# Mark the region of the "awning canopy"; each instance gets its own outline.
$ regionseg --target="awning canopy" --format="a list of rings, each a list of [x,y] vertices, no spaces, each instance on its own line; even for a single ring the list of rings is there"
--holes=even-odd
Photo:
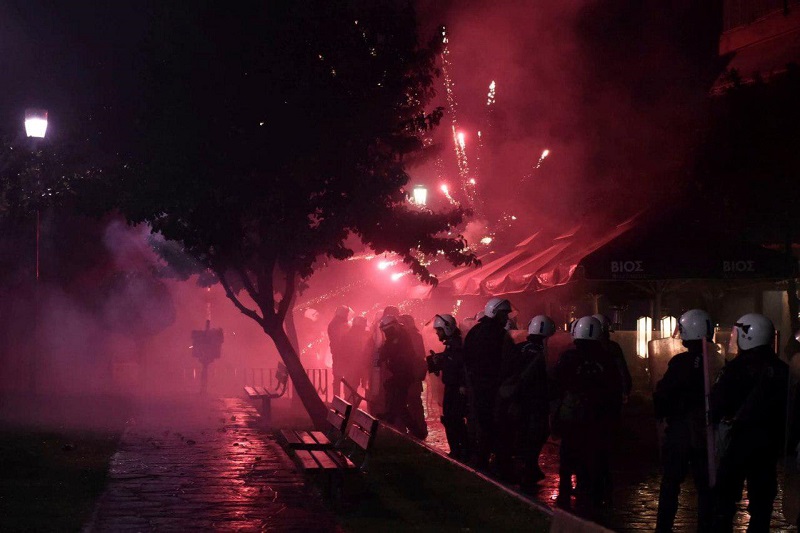
[[[479,267],[460,270],[455,274],[451,273],[440,279],[439,287],[450,290],[455,296],[486,296],[534,291],[550,288],[565,284],[572,279],[579,261],[587,254],[597,249],[633,227],[636,216],[599,233],[596,228],[589,224],[579,224],[556,236],[546,235],[542,232],[537,232],[520,242],[510,252],[503,254]]]

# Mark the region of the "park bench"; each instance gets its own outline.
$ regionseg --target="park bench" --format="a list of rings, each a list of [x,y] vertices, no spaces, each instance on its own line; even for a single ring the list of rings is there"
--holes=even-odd
[[[270,392],[264,386],[245,386],[244,390],[249,399],[254,400],[261,400],[262,404],[261,413],[262,419],[266,425],[271,425],[271,400],[282,397],[286,393],[288,381],[288,372],[285,366],[279,362],[275,377],[277,381],[274,391]]]
[[[328,410],[327,419],[328,427],[327,432],[319,431],[294,430],[288,429],[279,431],[289,448],[306,450],[331,448],[342,441],[345,435],[346,426],[352,410],[352,405],[335,395]]]
[[[354,409],[350,417],[349,425],[346,436],[337,446],[323,449],[295,449],[294,453],[300,467],[306,474],[321,474],[327,482],[328,492],[335,499],[339,499],[342,495],[345,475],[349,472],[366,472],[370,451],[374,442],[379,421],[360,409]]]

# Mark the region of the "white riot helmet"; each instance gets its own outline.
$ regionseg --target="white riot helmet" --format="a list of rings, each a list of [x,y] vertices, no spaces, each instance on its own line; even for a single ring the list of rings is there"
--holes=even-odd
[[[602,314],[597,314],[591,315],[598,320],[601,324],[602,330],[604,334],[610,333],[611,329],[611,323],[608,317]]]
[[[602,333],[602,325],[600,321],[592,316],[584,316],[575,322],[571,332],[573,340],[590,340],[595,341],[600,340]]]
[[[442,329],[446,337],[451,337],[455,332],[457,328],[457,323],[455,319],[452,315],[448,314],[435,315],[433,325],[434,329]]]
[[[773,342],[775,331],[772,321],[760,314],[752,313],[743,316],[735,323],[733,333],[736,333],[739,350],[747,350],[761,346],[770,346]]]
[[[499,298],[495,297],[490,299],[487,303],[484,311],[486,317],[493,318],[498,314],[496,313],[505,312],[510,313],[512,310],[510,302],[506,299]]]
[[[710,317],[707,312],[699,309],[692,309],[682,314],[678,321],[677,327],[680,339],[684,341],[688,341],[706,339],[710,341],[712,339],[714,329]]]
[[[528,335],[538,335],[544,337],[551,337],[555,332],[555,323],[547,315],[537,315],[530,320],[528,327]]]

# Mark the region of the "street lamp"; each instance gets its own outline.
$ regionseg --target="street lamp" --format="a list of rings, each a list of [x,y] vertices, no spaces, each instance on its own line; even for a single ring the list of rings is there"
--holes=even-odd
[[[425,206],[427,202],[427,192],[428,194],[427,188],[423,185],[415,185],[413,191],[414,203],[421,206]]]
[[[44,138],[46,133],[48,122],[48,114],[45,109],[29,108],[25,112],[25,128],[27,137],[32,138]],[[40,252],[39,254],[40,228],[40,212],[37,207],[36,214],[36,255],[35,272],[37,281],[39,280]]]
[[[36,394],[37,388],[37,375],[40,356],[39,351],[38,328],[39,324],[40,286],[40,211],[37,206],[36,213],[36,253],[35,272],[36,280],[34,298],[34,321],[36,334],[34,341],[35,344],[30,363],[30,373],[29,380],[31,391]],[[41,139],[45,137],[48,122],[46,109],[26,109],[25,116],[25,128],[27,137],[35,139]]]
[[[42,109],[35,109],[31,108],[26,110],[25,115],[25,128],[27,137],[44,138],[46,133],[48,122],[47,115],[47,111]]]

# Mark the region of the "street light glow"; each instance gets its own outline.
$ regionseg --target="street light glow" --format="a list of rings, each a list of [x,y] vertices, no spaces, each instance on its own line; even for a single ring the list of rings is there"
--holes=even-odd
[[[47,111],[38,109],[27,109],[25,115],[25,128],[27,137],[44,138],[46,133],[48,123],[47,118]]]
[[[426,205],[427,201],[427,188],[423,185],[416,185],[413,190],[414,203],[422,206]]]

